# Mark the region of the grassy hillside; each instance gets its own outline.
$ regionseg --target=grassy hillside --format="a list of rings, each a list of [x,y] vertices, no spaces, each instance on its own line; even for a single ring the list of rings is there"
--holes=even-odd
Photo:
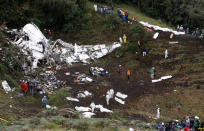
[[[170,23],[168,24],[163,21],[159,19],[152,18],[147,16],[139,10],[139,9],[132,5],[126,4],[116,4],[116,8],[120,8],[128,11],[130,16],[130,19],[133,15],[137,21],[142,21],[150,23],[148,24],[158,25],[158,26],[166,28],[166,27],[169,28],[175,28],[173,25],[172,27]]]

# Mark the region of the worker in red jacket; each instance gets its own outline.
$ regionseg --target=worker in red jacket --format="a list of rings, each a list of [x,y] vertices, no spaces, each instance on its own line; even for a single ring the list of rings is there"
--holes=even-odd
[[[21,84],[22,91],[26,94],[24,95],[27,95],[27,89],[28,91],[27,82],[26,84],[24,80]]]

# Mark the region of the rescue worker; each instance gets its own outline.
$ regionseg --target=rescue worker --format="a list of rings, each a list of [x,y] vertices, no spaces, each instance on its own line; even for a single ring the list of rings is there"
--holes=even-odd
[[[190,34],[190,29],[188,27],[186,30],[186,34]]]
[[[203,34],[202,33],[199,37],[199,38],[202,42],[203,38]]]
[[[168,58],[168,50],[166,48],[164,55],[165,53],[165,59]]]
[[[135,17],[133,15],[131,19],[132,21],[133,23],[135,21]]]
[[[49,37],[50,39],[52,37],[52,33],[50,29],[48,33],[49,33]]]
[[[104,5],[103,10],[104,17],[106,14],[106,7]]]
[[[131,73],[130,70],[127,71],[127,75],[128,81],[130,78]]]
[[[124,33],[123,37],[123,41],[125,45],[127,42],[127,37]]]
[[[23,82],[21,84],[22,91],[26,94],[24,95],[27,95],[27,85],[23,79]]]
[[[43,31],[44,36],[46,37],[47,33],[47,30],[45,28]]]
[[[42,99],[42,108],[43,108],[47,109],[46,108],[47,99],[45,95]]]
[[[197,116],[195,116],[193,127],[194,127],[194,131],[199,131],[198,127],[199,128],[200,121],[199,123],[199,117]]]
[[[177,27],[177,32],[179,32],[180,28],[179,24]]]
[[[123,11],[121,11],[122,17],[122,21],[125,22],[126,20],[125,12]]]
[[[127,11],[125,11],[125,16],[127,21],[128,19],[128,17],[129,15]]]
[[[144,57],[145,55],[146,57],[146,49],[144,47],[142,51]]]
[[[122,66],[120,64],[118,67],[118,72],[121,76],[122,72],[121,74]]]
[[[118,8],[118,14],[120,18],[122,18],[121,13],[121,9]]]
[[[152,67],[152,69],[150,71],[151,78],[154,79],[155,73],[155,67]]]
[[[138,46],[139,49],[141,46],[141,44],[139,40],[137,44]]]
[[[33,82],[30,82],[30,94],[33,95],[34,95],[34,92],[35,86]]]
[[[183,26],[181,24],[180,29],[180,31],[183,32]]]

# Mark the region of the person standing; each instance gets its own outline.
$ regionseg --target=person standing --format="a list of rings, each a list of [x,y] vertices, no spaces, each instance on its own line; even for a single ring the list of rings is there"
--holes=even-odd
[[[45,28],[43,31],[44,36],[46,37],[47,33],[47,30]]]
[[[177,32],[179,32],[180,28],[179,24],[177,27]]]
[[[137,44],[139,49],[141,46],[140,39]]]
[[[33,95],[34,95],[34,91],[35,87],[33,82],[30,82],[30,94]]]
[[[157,108],[157,114],[156,118],[159,119],[160,117],[160,108]]]
[[[180,26],[180,31],[183,32],[183,25]]]
[[[127,42],[127,37],[124,33],[123,37],[123,41],[125,45]]]
[[[94,11],[97,12],[97,6],[98,5],[94,4]]]
[[[118,67],[118,72],[121,76],[122,72],[121,74],[122,68],[122,66],[120,64]]]
[[[168,50],[166,48],[164,55],[165,53],[165,59],[168,58]]]
[[[197,116],[195,116],[194,121],[193,128],[194,126],[194,131],[199,131],[198,127],[199,129],[199,117]]]
[[[22,90],[26,96],[27,94],[27,85],[23,79],[23,83],[22,81],[21,85]]]
[[[103,9],[103,13],[105,17],[106,15],[106,7],[104,5]]]
[[[186,30],[186,34],[190,34],[190,29],[188,27]]]
[[[42,99],[42,107],[46,109],[46,107],[47,99],[45,95]]]
[[[155,67],[152,67],[151,71],[150,69],[151,78],[154,79],[155,73]]]
[[[146,57],[146,49],[144,47],[142,51],[144,57],[145,55]]]
[[[129,69],[127,72],[127,77],[129,81],[130,79],[130,77],[131,73]]]
[[[48,33],[49,33],[49,39],[51,39],[52,35],[52,31],[50,29]]]

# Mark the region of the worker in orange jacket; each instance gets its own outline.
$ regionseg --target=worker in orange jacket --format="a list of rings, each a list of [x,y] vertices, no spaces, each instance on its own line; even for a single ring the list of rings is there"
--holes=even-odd
[[[130,74],[131,74],[130,70],[127,71],[127,75],[128,81],[130,78]]]

